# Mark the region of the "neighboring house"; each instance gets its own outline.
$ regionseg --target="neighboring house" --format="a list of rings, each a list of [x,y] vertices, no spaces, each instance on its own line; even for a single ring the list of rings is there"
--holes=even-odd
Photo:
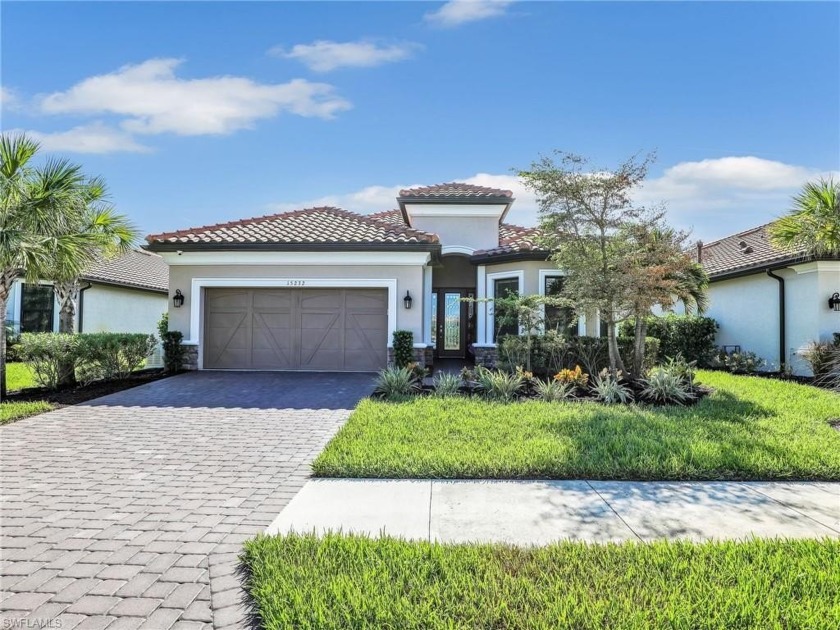
[[[180,308],[170,299],[170,328],[183,332],[191,367],[199,369],[246,369],[368,371],[383,368],[389,360],[393,331],[401,329],[413,332],[417,362],[428,366],[437,358],[473,358],[485,363],[494,360],[496,336],[501,332],[490,302],[469,302],[463,298],[492,298],[510,293],[546,294],[558,291],[563,277],[535,243],[536,230],[504,223],[513,202],[512,191],[456,183],[402,190],[397,200],[399,209],[365,216],[334,208],[315,208],[148,236],[148,248],[160,254],[170,266],[170,298],[179,291],[185,300]],[[577,322],[559,308],[547,313],[550,326],[566,327],[573,333],[598,334],[597,318]]]
[[[168,266],[160,256],[141,250],[134,250],[121,257],[97,263],[82,276],[82,287],[78,301],[76,328],[78,332],[130,332],[156,334],[158,321],[168,306]],[[8,302],[7,320],[20,332],[56,332],[59,327],[59,307],[50,283],[28,284],[22,281],[16,281]]]
[[[805,345],[815,340],[830,341],[834,332],[840,332],[840,304],[835,310],[829,306],[829,299],[840,291],[840,259],[830,257],[818,259],[804,255],[801,251],[780,250],[771,245],[765,225],[706,244],[698,244],[697,256],[710,277],[710,307],[706,314],[718,321],[719,327],[717,342],[728,350],[752,351],[768,362],[768,369],[778,369],[783,362],[798,374],[810,374],[808,367],[798,352]]]

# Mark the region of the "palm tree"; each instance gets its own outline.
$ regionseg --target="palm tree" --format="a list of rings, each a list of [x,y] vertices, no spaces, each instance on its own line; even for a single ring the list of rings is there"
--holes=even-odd
[[[90,262],[89,251],[90,243],[96,239],[77,230],[87,209],[87,181],[79,166],[62,159],[49,159],[42,165],[37,167],[32,163],[40,148],[38,143],[21,134],[2,134],[0,138],[0,321],[5,322],[8,297],[16,280],[23,278],[34,282],[46,277],[56,258],[67,260],[67,266],[81,272]],[[5,363],[6,353],[5,335],[0,335],[0,398],[6,395]]]
[[[771,244],[784,249],[801,250],[810,255],[819,256],[840,254],[840,183],[830,177],[805,184],[801,192],[793,198],[793,207],[787,215],[778,219],[769,226]]]
[[[80,256],[90,264],[99,259],[115,257],[125,253],[130,250],[137,237],[137,231],[127,218],[114,212],[113,208],[108,202],[108,194],[105,182],[100,178],[93,178],[87,182],[82,192],[85,205],[83,212],[78,216],[79,222],[69,228],[78,235],[87,237],[79,244],[82,250],[73,252],[74,260],[68,260],[65,256],[55,255],[49,269],[44,270],[45,278],[53,281],[53,287],[59,306],[59,333],[75,333],[75,317],[81,285],[78,261],[74,259]]]

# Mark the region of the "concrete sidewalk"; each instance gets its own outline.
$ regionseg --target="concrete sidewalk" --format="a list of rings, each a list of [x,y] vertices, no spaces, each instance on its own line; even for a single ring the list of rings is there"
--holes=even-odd
[[[664,539],[739,539],[747,537],[840,537],[840,483],[718,482],[487,481],[311,479],[267,529],[268,533],[340,531],[450,542],[486,541],[526,545],[541,544],[564,539],[596,542]]]

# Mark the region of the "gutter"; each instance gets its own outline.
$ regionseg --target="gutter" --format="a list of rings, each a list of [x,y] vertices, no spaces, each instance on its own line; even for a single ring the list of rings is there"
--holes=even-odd
[[[766,268],[766,275],[777,280],[779,284],[779,356],[780,368],[783,372],[786,364],[786,335],[785,304],[785,282],[784,278],[773,273],[772,268]]]
[[[80,288],[79,292],[78,301],[78,333],[83,333],[84,297],[84,292],[89,289],[93,286],[90,282],[85,286]]]

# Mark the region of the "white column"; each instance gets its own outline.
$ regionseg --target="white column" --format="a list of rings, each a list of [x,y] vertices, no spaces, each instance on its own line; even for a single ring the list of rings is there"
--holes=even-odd
[[[423,280],[423,332],[422,336],[423,342],[427,345],[431,345],[432,341],[431,334],[432,308],[432,284],[433,268],[429,266],[424,267]]]
[[[477,309],[477,334],[476,336],[478,344],[484,344],[488,343],[486,330],[487,328],[487,309],[488,303],[480,301],[486,297],[486,267],[483,265],[478,265],[477,272],[476,297],[478,301],[476,305]]]

